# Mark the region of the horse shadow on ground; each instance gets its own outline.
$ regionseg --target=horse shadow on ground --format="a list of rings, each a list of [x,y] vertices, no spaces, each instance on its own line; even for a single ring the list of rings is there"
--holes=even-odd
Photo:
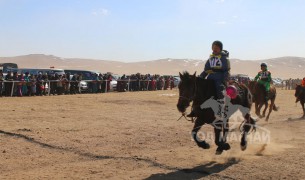
[[[221,164],[213,161],[206,164],[195,167],[191,169],[185,169],[172,166],[160,163],[153,160],[149,158],[135,156],[129,157],[111,156],[94,154],[94,153],[80,151],[80,150],[69,147],[65,147],[48,144],[37,140],[29,136],[17,133],[0,130],[0,134],[15,138],[22,139],[32,144],[37,145],[43,148],[59,151],[64,151],[70,153],[78,154],[79,156],[91,159],[98,160],[106,160],[104,159],[116,160],[133,161],[145,163],[150,165],[150,166],[169,171],[174,171],[167,174],[159,174],[151,175],[148,179],[196,179],[208,176],[220,172],[233,165],[238,163],[239,160],[232,158],[228,159],[226,163]],[[27,129],[18,129],[24,131],[32,131]]]
[[[296,121],[300,121],[305,120],[305,117],[291,118],[291,117],[286,120],[289,122]]]
[[[144,180],[160,180],[164,179],[169,180],[180,180],[178,179],[188,180],[199,179],[210,176],[214,176],[214,178],[228,179],[232,179],[229,177],[225,176],[221,176],[216,173],[223,171],[229,167],[239,163],[240,160],[238,160],[235,158],[230,158],[224,163],[218,163],[214,161],[208,163],[203,165],[197,166],[193,168],[189,169],[179,169],[173,172],[167,173],[162,173],[154,174]]]

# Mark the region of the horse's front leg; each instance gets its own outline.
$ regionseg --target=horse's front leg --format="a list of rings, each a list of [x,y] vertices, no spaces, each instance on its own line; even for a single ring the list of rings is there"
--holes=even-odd
[[[216,150],[216,155],[220,155],[225,150],[229,150],[230,148],[230,146],[227,142],[226,144],[226,139],[228,134],[228,130],[229,129],[225,130],[228,125],[227,122],[227,120],[221,121],[223,120],[215,120],[213,124],[214,128],[215,138],[215,144],[218,146]],[[223,135],[221,134],[222,130],[224,130],[223,133]]]
[[[259,103],[258,105],[258,102],[255,102],[255,113],[258,117],[259,116],[258,107]]]
[[[198,146],[204,149],[209,149],[210,147],[210,145],[204,140],[199,139],[199,136],[198,138],[197,134],[201,127],[205,124],[203,119],[199,117],[198,117],[195,122],[195,124],[192,131],[192,137]]]
[[[250,115],[248,112],[244,117],[245,117],[245,121],[242,125],[241,130],[242,134],[240,146],[242,151],[246,150],[247,146],[247,136],[249,132],[250,131],[252,126],[254,126],[253,128],[255,128],[255,121]]]
[[[264,108],[262,117],[265,117],[266,111],[268,107],[268,102],[265,102],[264,105],[265,107]]]
[[[265,105],[263,103],[259,103],[258,108],[256,113],[261,119],[262,117],[262,115],[260,114],[262,106]]]

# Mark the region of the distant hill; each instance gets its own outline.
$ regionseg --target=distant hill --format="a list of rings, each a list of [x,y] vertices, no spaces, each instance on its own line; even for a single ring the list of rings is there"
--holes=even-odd
[[[163,59],[128,63],[116,61],[70,58],[62,58],[51,55],[35,54],[20,56],[12,57],[0,57],[0,63],[8,62],[17,63],[21,67],[46,68],[53,66],[56,68],[65,69],[99,70],[101,72],[112,72],[118,74],[131,74],[139,72],[139,73],[162,74],[169,74],[176,75],[180,72],[186,70],[192,73],[196,71],[198,75],[203,69],[206,61],[202,60],[186,59]],[[260,69],[260,63],[266,62],[268,65],[273,77],[288,78],[298,78],[305,77],[305,58],[299,57],[279,57],[281,58],[276,58],[256,61],[248,60],[230,59],[231,65],[231,73],[234,74],[238,73],[247,74],[252,77],[254,77]]]

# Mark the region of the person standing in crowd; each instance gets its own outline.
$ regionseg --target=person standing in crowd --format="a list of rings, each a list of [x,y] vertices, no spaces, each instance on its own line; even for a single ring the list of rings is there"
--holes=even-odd
[[[12,90],[13,92],[13,96],[18,95],[18,92],[17,91],[19,87],[21,87],[20,83],[18,82],[13,82],[14,84],[13,88],[14,87]],[[19,81],[19,77],[17,72],[14,72],[13,75],[13,81]]]
[[[63,86],[62,75],[60,75],[58,76],[57,87],[57,95],[62,95],[63,91]]]
[[[111,91],[110,90],[110,84],[112,80],[112,76],[113,75],[109,74],[107,76],[107,92]]]
[[[98,84],[98,75],[99,74],[95,73],[91,75],[93,76],[91,78],[92,82],[92,93],[97,93],[98,89],[97,86],[98,88],[97,82]]]
[[[2,97],[3,89],[3,80],[4,82],[3,72],[4,71],[0,70],[0,97]]]
[[[76,88],[77,74],[74,74],[71,79],[70,86],[70,94],[76,94]]]
[[[39,73],[36,80],[36,95],[41,96],[42,96],[43,88],[44,90],[43,83],[43,79],[42,74],[40,71]]]
[[[67,84],[66,88],[67,88],[65,93],[68,94],[70,94],[71,82],[70,83],[71,79],[71,75],[69,72],[66,74]]]
[[[25,84],[24,82],[23,89],[24,90],[22,90],[24,95],[29,96],[31,91],[31,85],[30,81],[29,72],[26,72],[24,78]]]
[[[102,93],[102,84],[103,78],[101,73],[99,73],[98,76],[98,84],[97,82],[98,89],[98,93]]]
[[[174,80],[173,76],[170,76],[170,89],[171,91],[174,87]]]
[[[62,81],[61,79],[62,83],[62,87],[63,85],[62,92],[63,94],[67,94],[68,90],[68,86],[69,84],[66,74],[63,74],[62,77]]]
[[[42,93],[43,95],[47,95],[49,93],[47,92],[46,91],[46,86],[48,83],[49,79],[48,76],[49,78],[48,73],[44,73],[46,74],[43,74],[42,79],[43,79],[43,83],[41,84],[43,84],[43,88]]]
[[[289,81],[289,86],[288,90],[292,90],[292,78],[290,78]]]
[[[17,77],[17,81],[19,81],[17,84],[17,90],[16,93],[17,91],[17,96],[20,97],[22,97],[23,93],[22,95],[22,89],[24,82],[24,77],[22,73],[18,78],[18,74]]]
[[[77,93],[81,94],[82,93],[81,90],[80,83],[83,79],[83,74],[79,73],[80,74],[76,75],[76,81],[75,86],[76,84],[76,89]]]
[[[31,82],[31,92],[30,96],[36,96],[36,79],[37,79],[36,75],[34,75],[32,74],[30,78]]]

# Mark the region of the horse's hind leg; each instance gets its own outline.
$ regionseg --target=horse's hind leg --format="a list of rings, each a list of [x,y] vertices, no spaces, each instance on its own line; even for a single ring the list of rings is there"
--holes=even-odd
[[[273,109],[275,103],[275,99],[273,99],[275,98],[271,99],[271,104],[270,102],[269,110],[268,114],[266,118],[266,121],[268,121],[271,113]]]
[[[198,146],[204,149],[209,149],[210,147],[210,145],[209,144],[204,141],[206,140],[202,140],[198,138],[197,134],[201,127],[205,124],[203,119],[199,118],[197,118],[197,121],[196,119],[195,124],[192,131],[192,137]]]

